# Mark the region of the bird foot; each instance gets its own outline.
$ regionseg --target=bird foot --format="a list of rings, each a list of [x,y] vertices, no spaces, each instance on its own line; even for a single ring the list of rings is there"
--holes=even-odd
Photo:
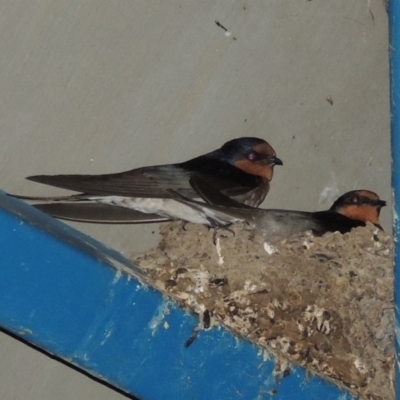
[[[181,221],[182,223],[182,230],[187,231],[186,226],[188,223],[188,221],[181,220],[183,221]]]
[[[226,226],[212,225],[208,226],[207,226],[209,230],[212,229],[213,229],[213,234],[212,238],[213,240],[213,244],[216,245],[217,241],[217,236],[218,232],[222,230],[229,231],[234,236],[235,236],[235,232],[229,227],[231,225]]]

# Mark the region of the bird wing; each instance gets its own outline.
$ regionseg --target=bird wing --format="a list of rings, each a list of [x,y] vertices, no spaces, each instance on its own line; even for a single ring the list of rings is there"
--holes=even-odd
[[[208,204],[210,204],[225,207],[255,209],[252,207],[239,202],[224,194],[214,186],[208,182],[200,176],[195,175],[190,178],[190,183],[193,188],[200,197]]]
[[[27,177],[27,179],[33,181],[52,186],[84,193],[88,195],[106,196],[110,195],[121,196],[159,198],[168,197],[167,189],[171,188],[176,189],[185,189],[190,192],[194,191],[190,188],[188,171],[173,165],[146,167],[120,173],[97,175],[40,175]]]
[[[363,221],[348,218],[336,212],[331,211],[309,212],[286,210],[264,210],[265,214],[260,214],[254,221],[254,228],[261,230],[269,235],[274,235],[281,238],[291,236],[291,235],[307,231],[312,231],[314,235],[320,236],[328,232],[336,232],[345,233],[356,227],[365,226]]]
[[[260,212],[252,221],[252,226],[257,230],[262,232],[267,240],[280,240],[289,236],[310,230],[314,230],[319,225],[312,219],[312,213],[303,211],[274,209],[265,209],[263,210],[259,210]]]
[[[260,178],[247,174],[225,162],[217,160],[204,160],[204,168],[199,165],[174,164],[145,167],[119,173],[98,175],[39,175],[27,177],[28,180],[52,186],[84,193],[85,195],[104,196],[124,196],[146,198],[169,198],[169,188],[191,198],[198,196],[192,187],[189,181],[191,176],[195,176],[217,187],[229,196],[234,196],[244,194],[252,190],[260,184]],[[210,169],[213,165],[215,169]]]
[[[225,226],[236,222],[243,221],[251,222],[258,214],[260,212],[265,211],[250,207],[228,207],[221,205],[208,204],[188,198],[175,191],[171,190],[169,192],[173,199],[182,203],[190,207],[198,212],[213,225],[218,226]]]
[[[327,211],[323,211],[311,213],[316,224],[316,228],[314,229],[314,233],[319,234],[323,234],[327,232],[333,232],[337,231],[343,234],[344,233],[348,232],[353,228],[366,225],[365,222],[358,220],[349,218],[334,211],[329,210]]]

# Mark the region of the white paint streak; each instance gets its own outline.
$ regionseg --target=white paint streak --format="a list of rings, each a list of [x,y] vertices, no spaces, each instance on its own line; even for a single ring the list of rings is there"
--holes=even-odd
[[[149,290],[149,286],[147,284],[141,283],[139,284],[138,284],[135,291],[137,292],[143,290],[143,291],[147,291]]]
[[[392,189],[392,206],[393,224],[393,229],[394,233],[393,235],[393,239],[396,244],[397,241],[397,236],[399,220],[398,214],[396,208],[396,200],[395,191],[393,187]]]
[[[218,256],[218,265],[223,265],[224,263],[224,259],[222,255],[220,243],[220,238],[217,238],[216,245],[216,249]]]
[[[354,361],[354,364],[358,371],[362,374],[367,374],[368,372],[368,368],[366,368],[365,364],[358,358],[357,357]]]
[[[266,349],[259,348],[257,355],[262,357],[264,362],[270,361],[275,359],[272,357],[270,352]]]
[[[336,400],[349,400],[349,396],[347,394],[343,394]]]
[[[165,316],[169,314],[169,308],[171,304],[169,301],[166,301],[161,304],[157,309],[153,317],[148,324],[148,325],[152,332],[153,337],[156,333],[158,328],[162,323]]]
[[[18,334],[23,335],[27,334],[31,335],[33,332],[32,330],[24,327],[20,327],[18,331]]]
[[[114,285],[119,281],[122,275],[121,271],[119,270],[116,271],[113,281],[112,282],[113,286]]]
[[[268,243],[269,242],[264,242],[264,246],[263,244],[264,249],[267,253],[267,254],[271,255],[277,252],[277,249],[273,246]]]
[[[107,328],[106,326],[104,337],[100,344],[101,345],[103,346],[111,335],[112,335],[114,328],[114,322],[109,322],[111,323],[107,324]]]
[[[210,277],[208,271],[204,270],[202,264],[201,266],[199,266],[203,269],[199,271],[194,274],[195,282],[195,286],[192,290],[196,293],[203,293],[208,286],[208,284]]]
[[[394,328],[396,340],[397,341],[397,345],[400,346],[400,328],[397,324],[396,322]],[[395,309],[396,307],[396,315],[398,315],[398,308],[396,305]],[[400,361],[399,359],[398,362]]]

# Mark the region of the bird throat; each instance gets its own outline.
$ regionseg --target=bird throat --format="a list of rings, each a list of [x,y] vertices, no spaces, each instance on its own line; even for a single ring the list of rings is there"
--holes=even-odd
[[[368,205],[348,205],[350,206],[343,207],[338,210],[339,213],[349,218],[365,222],[370,222],[380,227],[379,217],[378,213],[375,207]]]
[[[268,181],[268,182],[272,180],[273,174],[273,165],[269,164],[266,164],[256,163],[249,160],[239,160],[234,163],[235,167],[236,167],[249,174],[259,176]]]

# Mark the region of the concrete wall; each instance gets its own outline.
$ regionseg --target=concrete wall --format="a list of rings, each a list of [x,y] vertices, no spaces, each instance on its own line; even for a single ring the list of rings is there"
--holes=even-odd
[[[146,165],[182,161],[216,148],[229,139],[242,136],[258,136],[270,141],[285,165],[276,169],[271,191],[263,206],[311,210],[327,208],[340,193],[356,188],[366,188],[376,191],[383,199],[391,200],[390,175],[387,16],[382,0],[337,0],[329,2],[299,0],[239,1],[117,0],[113,1],[3,0],[0,4],[0,132],[1,188],[8,192],[32,195],[57,194],[61,191],[23,180],[25,176],[37,174],[118,172]],[[2,334],[0,338],[0,399],[118,399],[122,396]],[[150,247],[156,240],[156,226],[107,226],[73,224],[79,229],[127,254]],[[391,216],[389,206],[382,214],[384,229],[391,230]],[[218,21],[232,33],[229,37],[214,21]]]

